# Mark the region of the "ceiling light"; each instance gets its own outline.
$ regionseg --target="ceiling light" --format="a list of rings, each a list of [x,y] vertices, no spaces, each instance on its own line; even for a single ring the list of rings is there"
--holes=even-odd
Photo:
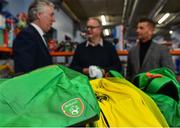
[[[104,33],[105,36],[109,36],[109,34],[110,34],[108,29],[104,29],[103,33]]]
[[[169,34],[173,34],[173,31],[171,30],[170,29]]]
[[[166,14],[162,16],[160,20],[157,22],[160,24],[164,22],[170,15],[170,13],[166,13]]]
[[[101,19],[102,25],[106,25],[107,24],[106,19],[104,15],[101,15]]]

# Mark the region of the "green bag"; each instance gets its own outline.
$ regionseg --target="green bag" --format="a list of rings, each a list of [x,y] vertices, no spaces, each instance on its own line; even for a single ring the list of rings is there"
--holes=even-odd
[[[100,111],[99,106],[94,93],[89,83],[88,78],[84,75],[72,70],[62,66],[52,65],[54,66],[48,66],[31,72],[24,75],[2,81],[0,85],[0,126],[14,126],[18,127],[21,126],[46,127],[50,127],[57,126],[55,127],[77,126],[81,126],[90,121],[95,120],[99,118]]]
[[[107,72],[106,77],[115,77],[124,78],[120,73],[114,70],[109,70],[111,71]]]
[[[135,76],[134,80],[133,78],[133,83],[138,87],[147,93],[156,103],[165,117],[170,127],[171,126],[180,126],[180,85],[176,78],[175,74],[169,69],[167,68],[159,68],[155,69],[145,73],[141,73]]]

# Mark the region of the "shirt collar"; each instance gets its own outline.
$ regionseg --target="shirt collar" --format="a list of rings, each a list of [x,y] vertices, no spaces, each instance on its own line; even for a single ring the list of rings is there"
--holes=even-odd
[[[90,45],[94,47],[94,46],[101,45],[99,46],[103,47],[103,40],[101,38],[100,41],[95,44],[91,42],[88,40],[87,39],[86,47],[88,47]]]
[[[33,23],[30,24],[38,31],[38,32],[43,40],[44,43],[47,48],[47,43],[44,37],[44,33],[45,34],[41,28],[37,25]]]
[[[43,37],[44,33],[42,29],[37,25],[33,23],[30,24],[37,30],[39,34]]]

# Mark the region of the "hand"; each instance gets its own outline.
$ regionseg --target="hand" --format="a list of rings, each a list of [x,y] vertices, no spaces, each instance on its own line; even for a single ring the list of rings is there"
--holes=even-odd
[[[90,78],[102,78],[103,76],[103,74],[100,68],[96,66],[92,65],[93,66],[89,66],[89,74]]]
[[[89,68],[83,68],[83,73],[87,75],[89,75]]]

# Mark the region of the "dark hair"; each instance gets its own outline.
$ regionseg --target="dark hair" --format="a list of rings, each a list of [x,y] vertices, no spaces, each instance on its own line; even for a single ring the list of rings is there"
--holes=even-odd
[[[154,28],[155,28],[155,24],[156,25],[154,21],[148,18],[140,18],[137,23],[139,23],[146,22]]]

